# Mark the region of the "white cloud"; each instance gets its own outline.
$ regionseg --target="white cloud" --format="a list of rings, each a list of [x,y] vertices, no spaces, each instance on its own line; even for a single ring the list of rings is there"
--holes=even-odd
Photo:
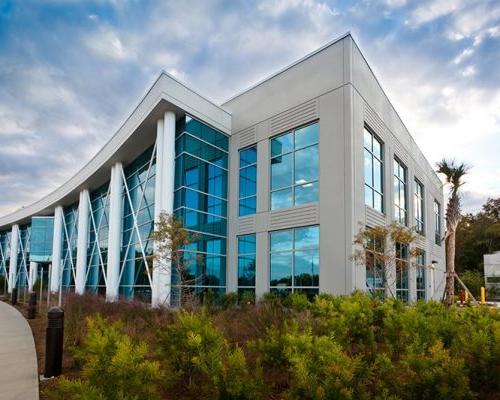
[[[474,65],[470,65],[461,71],[462,76],[465,77],[471,77],[475,75],[477,71],[476,72],[476,68]]]

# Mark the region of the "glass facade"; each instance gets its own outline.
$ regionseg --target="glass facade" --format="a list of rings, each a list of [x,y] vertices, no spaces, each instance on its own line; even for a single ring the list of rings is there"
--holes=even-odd
[[[256,234],[249,234],[251,235],[238,236],[238,293],[241,297],[242,292],[250,292],[255,293],[255,284],[256,262]]]
[[[416,179],[415,180],[414,207],[416,231],[422,235],[425,233],[424,210],[424,187],[422,183]]]
[[[418,249],[416,256],[416,292],[417,300],[426,300],[426,279],[425,272],[426,258],[425,251]]]
[[[408,284],[409,280],[409,252],[408,245],[400,243],[396,243],[396,297],[404,302],[408,302],[409,296],[409,288]]]
[[[243,216],[255,214],[256,210],[257,176],[257,150],[256,146],[255,146],[239,151],[239,216]]]
[[[54,217],[32,217],[31,224],[32,229],[31,236],[30,261],[37,262],[50,262],[52,258],[53,232]]]
[[[383,144],[377,136],[365,125],[364,132],[364,170],[365,192],[365,204],[370,207],[380,212],[384,212],[383,205]]]
[[[150,301],[151,295],[152,262],[153,250],[153,242],[150,237],[154,230],[154,204],[156,165],[156,155],[153,147],[151,147],[124,169],[125,179],[123,197],[124,204],[123,211],[123,221],[122,225],[123,235],[121,254],[120,285],[120,295],[129,298],[134,297]]]
[[[107,263],[108,243],[109,215],[109,182],[90,194],[89,221],[89,231],[87,257],[87,265],[86,288],[89,292],[105,294],[105,276]]]
[[[318,201],[319,195],[319,183],[318,179],[319,161],[319,123],[314,123],[271,139],[271,209],[281,209]]]
[[[183,255],[185,265],[187,269],[187,276],[184,282],[196,294],[201,294],[208,289],[215,293],[224,293],[226,285],[226,250],[227,226],[228,159],[229,139],[225,135],[189,116],[177,122],[175,173],[174,214],[183,221],[184,225],[187,230],[196,234],[196,241],[185,247]],[[173,269],[173,281],[179,283],[179,278]]]
[[[30,247],[31,225],[29,224],[19,226],[19,235],[18,252],[17,267],[16,286],[20,288],[22,287],[26,287],[28,282],[29,261],[30,257]]]
[[[286,294],[296,291],[306,293],[309,297],[319,292],[319,226],[311,226],[310,227],[298,228],[287,230],[270,232],[270,291]]]
[[[65,288],[74,287],[75,282],[77,249],[77,239],[78,231],[77,233],[78,221],[78,203],[77,203],[65,208],[63,214],[64,214],[62,250],[62,287]]]
[[[9,266],[10,254],[10,243],[11,231],[2,231],[0,234],[0,275],[8,277]]]
[[[381,299],[385,298],[385,278],[384,249],[385,245],[382,239],[374,236],[374,237],[368,239],[366,246],[366,283],[367,289],[371,296]]]
[[[403,225],[407,225],[407,169],[396,157],[394,160],[394,177],[393,181],[394,187],[394,215],[395,221]]]
[[[440,245],[441,245],[442,237],[441,216],[441,207],[440,203],[436,200],[434,200],[434,212],[435,240],[435,244]]]

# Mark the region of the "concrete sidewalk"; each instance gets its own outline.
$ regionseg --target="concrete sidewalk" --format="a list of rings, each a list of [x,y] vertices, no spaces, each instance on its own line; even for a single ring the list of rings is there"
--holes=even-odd
[[[13,307],[1,301],[0,302],[0,400],[39,400],[39,387],[37,363],[37,359],[34,341],[30,327],[24,317]]]

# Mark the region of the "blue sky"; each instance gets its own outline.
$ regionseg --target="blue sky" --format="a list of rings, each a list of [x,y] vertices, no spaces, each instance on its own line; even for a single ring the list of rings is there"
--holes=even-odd
[[[476,211],[488,196],[500,196],[500,1],[431,0],[329,1],[301,0],[226,1],[206,0],[200,1],[78,0],[0,0],[0,215],[13,211],[21,205],[27,205],[55,189],[80,169],[115,132],[162,70],[166,70],[212,100],[219,102],[347,31],[352,33],[392,102],[432,165],[444,156],[466,161],[473,166],[464,189],[464,209]]]

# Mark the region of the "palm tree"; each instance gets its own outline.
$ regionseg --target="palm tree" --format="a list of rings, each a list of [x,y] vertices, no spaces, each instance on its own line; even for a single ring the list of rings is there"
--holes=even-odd
[[[459,192],[460,187],[464,184],[463,178],[468,172],[470,167],[464,163],[455,163],[455,160],[448,160],[444,159],[437,163],[437,172],[442,173],[445,177],[447,182],[450,186],[450,195],[446,210],[446,231],[445,235],[446,265],[446,277],[445,300],[446,304],[450,305],[453,303],[454,291],[455,263],[455,248],[456,230],[461,217],[461,204]]]

